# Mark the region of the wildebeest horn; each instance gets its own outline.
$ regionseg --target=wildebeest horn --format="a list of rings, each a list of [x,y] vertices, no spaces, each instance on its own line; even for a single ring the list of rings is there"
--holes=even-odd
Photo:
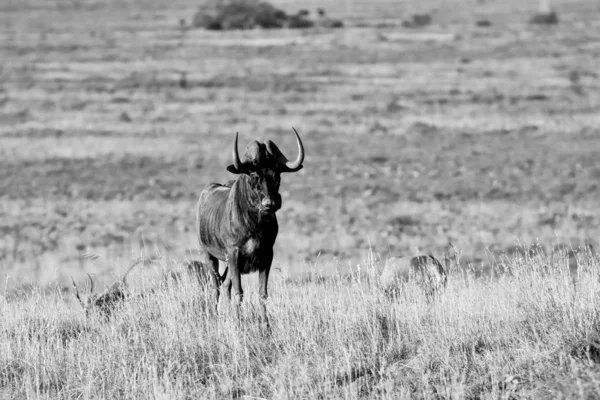
[[[140,257],[132,262],[128,269],[122,277],[114,283],[107,289],[105,291],[100,297],[104,295],[118,289],[121,285],[125,286],[127,285],[126,280],[127,277],[134,267],[138,265],[139,264],[144,263],[147,261],[145,259]]]
[[[295,172],[302,168],[302,164],[304,159],[304,150],[302,142],[297,131],[292,127],[296,136],[297,143],[298,149],[298,154],[296,159],[292,162],[290,162],[286,163],[286,171],[284,172]]]
[[[78,288],[73,277],[71,276],[72,283],[75,290],[76,297],[79,302],[84,309],[85,307],[85,305],[81,298],[79,293]]]
[[[238,132],[236,132],[236,134],[232,155],[232,159],[233,165],[237,171],[241,171],[242,167],[242,164],[239,156],[238,147]]]
[[[266,142],[268,151],[278,160],[279,164],[279,168],[280,172],[295,172],[299,171],[303,167],[302,163],[304,159],[304,150],[302,142],[297,131],[293,128],[296,137],[298,149],[298,153],[297,157],[294,161],[290,162],[281,152],[277,146],[272,142],[270,140]]]
[[[90,281],[90,293],[94,293],[95,283],[92,277],[88,272],[87,275]]]

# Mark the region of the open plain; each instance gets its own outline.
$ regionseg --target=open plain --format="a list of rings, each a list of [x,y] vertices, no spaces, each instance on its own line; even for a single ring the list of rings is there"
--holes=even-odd
[[[514,257],[517,246],[538,243],[549,250],[556,244],[600,244],[600,5],[590,0],[555,0],[560,23],[546,27],[528,24],[538,5],[516,1],[342,1],[272,2],[288,11],[322,8],[345,23],[344,29],[270,30],[207,32],[189,26],[199,2],[185,0],[10,0],[0,3],[0,297],[0,398],[541,398],[595,398],[600,391],[600,342],[598,260],[593,254],[581,254],[581,278],[574,287],[561,262],[548,274],[545,257]],[[291,127],[298,129],[307,151],[303,171],[282,177],[282,198],[269,307],[273,331],[268,335],[256,322],[255,279],[245,286],[250,294],[238,321],[226,311],[213,315],[207,294],[192,282],[163,287],[152,296],[128,302],[112,320],[86,319],[72,298],[70,276],[82,282],[87,273],[106,285],[136,257],[152,258],[164,269],[194,258],[197,242],[194,224],[195,204],[204,184],[232,179],[226,171],[236,130],[240,133],[240,149],[253,139],[274,140],[285,154],[296,151]],[[447,251],[449,241],[462,251],[461,266],[450,271],[447,290],[432,304],[411,285],[397,300],[383,297],[374,279],[385,258],[392,255]],[[430,13],[433,23],[417,30],[402,26],[402,21],[417,13]],[[501,263],[502,276],[489,273]]]

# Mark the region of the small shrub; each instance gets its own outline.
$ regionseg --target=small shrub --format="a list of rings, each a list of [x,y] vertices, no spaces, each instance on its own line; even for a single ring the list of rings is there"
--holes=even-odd
[[[476,26],[481,27],[490,27],[492,26],[492,22],[486,19],[482,19],[484,20],[479,20],[476,22]]]
[[[432,20],[432,19],[431,15],[427,14],[416,14],[412,16],[412,19],[403,22],[403,26],[409,28],[417,28],[424,27],[431,24]]]
[[[552,11],[552,12],[539,13],[532,16],[531,20],[530,18],[530,23],[532,24],[547,25],[551,25],[558,24],[559,21],[558,16],[556,12]]]

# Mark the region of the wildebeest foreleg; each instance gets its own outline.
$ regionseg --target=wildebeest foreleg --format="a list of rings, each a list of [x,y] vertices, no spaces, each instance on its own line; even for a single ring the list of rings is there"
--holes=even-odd
[[[231,285],[233,289],[234,300],[236,305],[238,305],[242,302],[243,298],[243,290],[241,284],[241,274],[240,263],[244,261],[239,255],[239,249],[235,249],[228,254],[229,274],[229,279],[231,279]]]
[[[265,324],[268,329],[270,328],[266,307],[266,302],[268,298],[268,293],[267,289],[268,281],[269,274],[272,262],[273,254],[272,253],[265,255],[265,263],[259,273],[259,293],[262,311],[262,318]]]
[[[271,264],[272,258],[272,254],[268,261],[262,268],[259,273],[259,294],[262,301],[266,301],[268,298],[268,289],[267,291],[268,280]]]

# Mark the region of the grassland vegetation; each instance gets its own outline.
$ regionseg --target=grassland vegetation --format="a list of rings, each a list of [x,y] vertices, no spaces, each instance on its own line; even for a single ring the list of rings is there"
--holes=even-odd
[[[511,273],[494,278],[476,278],[471,272],[457,271],[450,274],[447,288],[431,303],[418,285],[409,282],[398,296],[390,299],[376,282],[381,265],[371,257],[356,269],[308,281],[301,279],[280,279],[274,283],[269,306],[271,329],[268,333],[257,322],[260,314],[258,297],[244,303],[238,316],[223,302],[217,315],[214,311],[212,291],[201,288],[195,280],[170,281],[155,288],[150,297],[134,294],[107,320],[71,310],[59,296],[35,292],[20,302],[3,300],[0,307],[4,321],[0,327],[0,386],[6,398],[72,398],[87,397],[118,398],[224,398],[248,396],[262,398],[567,398],[593,396],[599,385],[596,362],[600,362],[598,259],[588,252],[582,260],[581,278],[575,287],[569,277],[566,258],[550,269],[544,267],[547,260],[516,257],[506,262]]]

